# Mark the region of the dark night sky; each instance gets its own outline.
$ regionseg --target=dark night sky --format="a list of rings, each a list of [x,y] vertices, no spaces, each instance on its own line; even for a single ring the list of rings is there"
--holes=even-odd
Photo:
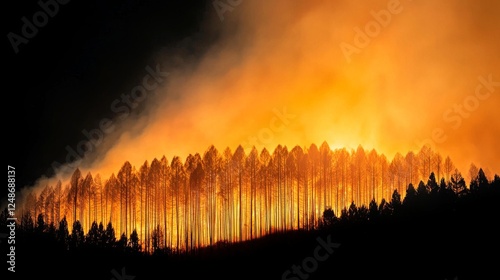
[[[9,31],[21,35],[22,16],[32,19],[34,13],[42,9],[35,1],[10,1],[4,4],[3,23],[3,61],[8,63],[2,67],[6,73],[3,95],[7,97],[5,109],[7,164],[16,167],[17,187],[31,184],[42,175],[50,175],[52,161],[63,162],[67,153],[64,148],[68,145],[74,147],[82,138],[81,130],[96,128],[100,120],[110,115],[110,103],[133,85],[144,73],[144,67],[150,62],[152,54],[166,48],[175,48],[180,41],[200,32],[201,22],[206,13],[214,12],[209,2],[180,0],[172,1],[95,1],[71,1],[64,5],[59,5],[59,10],[36,34],[28,43],[19,45],[19,51],[16,55],[7,36]]]

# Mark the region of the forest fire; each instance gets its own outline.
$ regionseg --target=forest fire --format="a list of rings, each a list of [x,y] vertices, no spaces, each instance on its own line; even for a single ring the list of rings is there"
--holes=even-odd
[[[65,217],[70,231],[77,220],[86,233],[94,222],[104,228],[111,223],[119,239],[122,234],[128,239],[135,230],[144,251],[151,252],[159,248],[186,251],[220,242],[234,242],[257,238],[274,232],[316,228],[325,209],[332,209],[337,216],[353,204],[366,208],[373,200],[382,210],[390,201],[404,198],[409,187],[448,185],[458,193],[477,175],[480,167],[490,181],[500,169],[498,140],[500,120],[496,115],[500,77],[498,51],[500,44],[497,14],[474,3],[439,3],[440,10],[424,1],[404,2],[403,6],[388,4],[400,1],[372,1],[361,5],[347,1],[308,1],[292,4],[286,0],[271,1],[245,1],[220,22],[218,16],[201,29],[218,38],[200,57],[194,58],[176,53],[160,53],[158,59],[161,63],[174,65],[161,75],[166,81],[153,89],[156,93],[141,101],[144,111],[134,114],[131,104],[115,130],[99,138],[99,144],[68,169],[62,164],[53,178],[40,178],[36,185],[21,190],[23,218],[35,221],[41,213],[45,223],[57,225]],[[366,26],[387,7],[394,16],[384,22],[384,30],[370,37],[370,41],[346,61],[345,44],[351,41],[356,26]],[[457,57],[468,66],[463,68]]]
[[[365,150],[360,145],[356,150],[332,149],[324,141],[320,147],[313,144],[308,147],[295,146],[290,149],[279,144],[273,151],[252,149],[247,155],[241,145],[233,152],[229,147],[219,152],[213,145],[202,154],[189,154],[184,161],[178,155],[169,160],[165,156],[146,161],[140,166],[133,166],[127,161],[107,178],[91,171],[84,173],[79,169],[75,169],[69,181],[59,181],[54,185],[47,185],[38,193],[29,193],[24,202],[24,221],[42,215],[45,223],[57,225],[64,216],[71,232],[74,222],[79,221],[84,231],[90,230],[94,222],[104,228],[111,223],[118,237],[122,235],[128,239],[133,231],[137,231],[142,248],[148,252],[163,248],[186,251],[220,242],[235,242],[261,237],[270,233],[298,229],[315,229],[325,209],[332,209],[337,216],[354,204],[362,208],[374,203],[382,209],[395,200],[402,200],[409,185],[415,189],[427,186],[449,185],[457,194],[465,189],[465,181],[449,157],[444,158],[426,146],[417,153],[398,154],[391,160],[373,150]],[[478,168],[470,172],[475,176]]]

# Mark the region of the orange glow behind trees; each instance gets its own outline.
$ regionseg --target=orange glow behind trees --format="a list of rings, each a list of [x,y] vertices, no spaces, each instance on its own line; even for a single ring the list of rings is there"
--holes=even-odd
[[[51,178],[43,178],[20,192],[26,209],[34,217],[43,212],[49,222],[56,222],[66,215],[70,226],[78,219],[86,231],[93,221],[111,222],[120,236],[137,229],[144,250],[150,252],[159,246],[185,250],[222,241],[241,241],[277,231],[315,227],[325,208],[331,207],[337,215],[354,201],[358,205],[367,205],[372,201],[390,200],[395,189],[403,196],[410,183],[416,188],[421,180],[425,183],[433,171],[438,179],[449,181],[457,169],[471,179],[467,171],[472,162],[483,168],[488,177],[500,172],[499,153],[500,120],[497,116],[499,100],[500,1],[370,1],[362,4],[346,0],[293,2],[288,0],[264,1],[243,1],[221,23],[216,13],[201,26],[200,32],[215,39],[200,57],[192,58],[186,49],[153,54],[153,60],[167,67],[170,74],[163,85],[139,104],[142,109],[125,114],[114,111],[113,130],[77,163],[68,163]],[[356,28],[364,29],[368,23],[376,23],[372,15],[397,2],[401,4],[389,22],[348,60],[340,47],[344,43],[355,44]]]
[[[210,146],[203,155],[190,153],[183,162],[177,155],[169,162],[164,155],[160,160],[156,158],[137,167],[126,161],[118,171],[107,178],[101,178],[100,174],[88,172],[83,175],[79,168],[74,171],[69,181],[46,186],[40,193],[30,192],[23,204],[24,213],[34,217],[43,214],[46,224],[53,223],[57,225],[62,216],[67,218],[69,227],[78,219],[86,233],[94,221],[105,226],[111,222],[118,237],[123,234],[128,237],[136,229],[144,251],[151,252],[159,248],[169,248],[185,251],[223,241],[233,242],[256,238],[273,232],[300,229],[318,228],[318,222],[325,209],[331,208],[337,216],[353,202],[359,206],[368,206],[373,199],[379,204],[384,200],[390,202],[395,190],[404,198],[408,184],[417,186],[420,181],[426,182],[433,172],[437,182],[449,179],[455,169],[449,156],[443,161],[442,156],[425,146],[417,153],[409,152],[405,155],[397,154],[391,161],[374,150],[365,150],[360,146],[355,150],[331,149],[325,141],[318,148],[314,143],[308,147],[295,146],[291,149],[279,144],[271,154],[266,148],[259,151],[254,147],[247,155],[241,145],[233,152],[228,147],[221,153],[214,146]]]

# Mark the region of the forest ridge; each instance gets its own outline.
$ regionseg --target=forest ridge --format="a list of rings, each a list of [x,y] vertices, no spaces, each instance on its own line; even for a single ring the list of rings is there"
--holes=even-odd
[[[234,242],[258,238],[272,233],[301,229],[310,230],[332,223],[335,219],[354,215],[368,218],[371,212],[390,213],[406,200],[411,202],[413,197],[441,192],[460,197],[481,187],[485,189],[500,181],[498,174],[490,181],[482,170],[471,164],[469,175],[471,179],[468,188],[464,178],[448,156],[444,158],[425,145],[417,153],[409,152],[404,156],[398,153],[391,161],[373,149],[368,151],[359,146],[356,150],[332,149],[324,141],[319,148],[314,144],[307,147],[296,146],[290,150],[285,146],[278,145],[271,154],[265,147],[259,152],[254,146],[247,155],[241,145],[233,153],[229,147],[221,153],[212,145],[202,154],[189,154],[184,161],[176,155],[169,161],[165,156],[148,161],[137,167],[126,161],[119,170],[108,178],[101,178],[98,172],[83,174],[77,167],[68,182],[58,181],[55,186],[48,185],[38,192],[33,191],[26,196],[22,206],[21,228],[32,228],[41,226],[43,231],[59,232],[69,247],[71,238],[82,244],[89,240],[107,239],[106,243],[115,243],[115,231],[120,236],[119,243],[148,253],[160,250],[188,251],[217,243]]]

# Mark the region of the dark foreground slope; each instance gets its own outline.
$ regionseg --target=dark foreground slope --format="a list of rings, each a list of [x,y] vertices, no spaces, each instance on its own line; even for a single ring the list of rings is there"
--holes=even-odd
[[[309,231],[292,231],[274,234],[255,240],[234,244],[222,244],[201,250],[197,254],[183,255],[168,254],[149,256],[127,253],[117,250],[85,248],[71,251],[64,250],[51,236],[19,231],[16,242],[16,277],[33,273],[43,279],[149,279],[350,279],[490,279],[498,277],[498,259],[500,232],[498,228],[499,220],[499,193],[497,189],[485,194],[463,198],[449,205],[439,204],[427,205],[423,204],[403,205],[399,211],[390,215],[376,215],[367,220],[353,214],[335,220],[331,226]]]

